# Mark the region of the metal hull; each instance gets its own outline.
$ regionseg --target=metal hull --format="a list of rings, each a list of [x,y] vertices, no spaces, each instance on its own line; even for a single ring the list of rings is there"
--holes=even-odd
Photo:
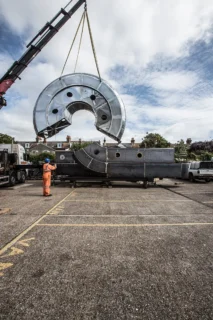
[[[101,178],[113,181],[113,179],[127,181],[153,181],[154,178],[181,178],[181,164],[175,163],[173,162],[174,154],[174,149],[140,149],[128,148],[124,149],[116,148],[106,148],[102,147],[97,144],[93,144],[75,152],[69,151],[58,151],[56,155],[57,171],[57,175],[67,175],[71,180],[75,178]],[[142,155],[139,159],[138,155]]]

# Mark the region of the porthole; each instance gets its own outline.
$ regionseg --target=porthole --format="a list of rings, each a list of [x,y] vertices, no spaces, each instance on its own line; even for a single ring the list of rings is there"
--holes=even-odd
[[[53,114],[57,114],[58,113],[58,109],[53,109],[52,112]]]
[[[67,96],[70,97],[74,96],[73,95],[71,92],[67,92]]]
[[[137,155],[138,158],[142,158],[143,154],[142,156],[142,153],[139,152]]]
[[[107,121],[107,116],[105,114],[101,116],[101,119],[105,121],[106,119]]]
[[[90,98],[90,99],[94,101],[96,98],[96,96],[95,95],[91,95]]]
[[[119,158],[120,157],[120,153],[118,152],[116,152],[116,157]]]
[[[94,149],[94,154],[97,155],[98,155],[100,151],[97,149],[95,151]]]

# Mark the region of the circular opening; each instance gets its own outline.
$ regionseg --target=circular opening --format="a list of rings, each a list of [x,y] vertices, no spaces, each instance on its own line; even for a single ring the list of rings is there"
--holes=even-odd
[[[53,114],[57,114],[58,113],[58,109],[53,109],[52,112]]]
[[[97,149],[95,151],[94,149],[94,154],[97,155],[98,155],[100,151]]]
[[[142,153],[138,153],[137,156],[138,158],[142,158]]]
[[[107,118],[107,116],[105,114],[101,116],[102,121],[103,120],[106,120]]]
[[[74,96],[73,95],[71,92],[67,92],[67,96],[70,97]]]
[[[93,102],[96,98],[96,96],[95,95],[91,95],[90,97],[92,101],[93,99]]]
[[[116,152],[116,157],[119,158],[120,157],[120,153],[118,152]]]

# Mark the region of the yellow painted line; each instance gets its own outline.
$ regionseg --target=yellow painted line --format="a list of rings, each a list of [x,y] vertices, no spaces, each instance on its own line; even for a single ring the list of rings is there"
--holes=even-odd
[[[3,273],[1,271],[13,266],[13,263],[0,263],[0,276],[3,276]]]
[[[2,256],[1,254],[0,258],[3,258],[16,255],[23,254],[24,252],[24,251],[15,247],[11,247],[10,250],[12,251],[7,254]]]
[[[13,245],[18,241],[34,227],[46,216],[59,205],[67,198],[71,195],[73,191],[71,191],[66,197],[57,203],[54,207],[49,210],[41,217],[37,220],[30,226],[21,233],[10,242],[6,245],[0,250],[0,255],[1,255],[5,252]]]
[[[181,195],[188,194],[204,194],[213,193],[213,191],[205,191],[207,192],[203,191],[203,192],[198,191],[196,192],[188,192],[180,193]]]
[[[29,247],[30,246],[28,242],[36,239],[34,238],[27,238],[29,239],[25,239],[18,242],[18,244],[19,244],[25,247]]]
[[[9,213],[11,210],[10,208],[3,208],[1,209],[0,210],[0,215],[3,214]]]
[[[201,223],[197,222],[199,223],[173,223],[155,224],[38,224],[35,226],[40,226],[57,227],[144,227],[163,226],[187,226],[206,225],[213,225],[213,223]]]
[[[194,215],[206,215],[204,214],[193,214],[183,215],[185,214],[177,215],[161,215],[148,214],[140,215],[61,215],[53,216],[57,218],[60,217],[94,217],[109,217],[107,218],[114,217],[120,217],[118,218],[127,217],[141,217],[148,216],[152,217],[152,216],[156,217],[160,216],[171,217],[184,217]]]
[[[121,203],[132,202],[190,202],[195,201],[190,199],[184,200],[186,199],[180,200],[171,200],[173,199],[165,200],[148,199],[140,200],[142,199],[138,200],[80,200],[74,199],[76,200],[64,200],[67,202],[80,202],[97,203],[110,203],[117,202]]]

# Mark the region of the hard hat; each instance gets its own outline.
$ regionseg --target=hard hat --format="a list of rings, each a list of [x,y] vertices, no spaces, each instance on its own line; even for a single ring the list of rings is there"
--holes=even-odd
[[[45,158],[45,163],[49,163],[50,161],[50,159],[49,158]]]

